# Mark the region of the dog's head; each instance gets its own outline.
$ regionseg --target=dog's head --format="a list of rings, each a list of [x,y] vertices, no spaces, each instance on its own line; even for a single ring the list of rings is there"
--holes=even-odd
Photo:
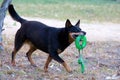
[[[68,18],[66,21],[65,27],[68,32],[69,36],[69,42],[71,43],[75,40],[77,36],[82,35],[86,35],[86,32],[85,31],[81,31],[83,30],[79,27],[80,23],[80,20],[78,20],[78,22],[74,25],[73,26]]]

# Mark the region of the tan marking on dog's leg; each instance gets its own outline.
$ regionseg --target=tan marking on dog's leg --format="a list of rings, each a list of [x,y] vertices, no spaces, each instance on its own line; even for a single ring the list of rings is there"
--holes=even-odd
[[[25,54],[27,55],[29,62],[30,62],[32,66],[36,66],[34,62],[31,57],[32,53],[37,49],[33,47],[30,47],[29,51]]]
[[[12,58],[11,62],[12,66],[16,66],[15,61],[15,57],[17,52],[14,48],[14,51],[12,53]]]
[[[51,59],[50,54],[47,59],[44,67],[44,71],[47,72],[48,72],[48,66],[51,61],[52,61],[52,57]]]
[[[65,68],[67,72],[71,72],[71,70],[69,66],[68,66],[66,62],[63,62],[62,64]]]

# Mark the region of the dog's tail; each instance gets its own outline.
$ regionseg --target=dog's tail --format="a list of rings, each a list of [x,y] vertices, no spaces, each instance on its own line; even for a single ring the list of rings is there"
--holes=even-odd
[[[25,22],[26,20],[20,17],[15,10],[12,4],[10,4],[8,8],[9,13],[13,19],[21,23],[21,24]]]

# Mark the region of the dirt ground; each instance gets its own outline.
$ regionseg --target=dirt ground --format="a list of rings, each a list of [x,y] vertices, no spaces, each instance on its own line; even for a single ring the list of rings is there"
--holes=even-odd
[[[47,56],[48,55],[43,52],[38,50],[34,52],[34,53],[32,56],[33,59],[37,65],[37,67],[31,67],[26,57],[26,53],[29,47],[26,45],[19,51],[16,57],[16,66],[11,66],[10,62],[11,60],[11,54],[13,47],[14,43],[14,38],[15,32],[19,29],[20,25],[20,24],[13,21],[8,15],[5,19],[4,29],[5,29],[3,32],[3,39],[4,43],[5,51],[1,52],[0,55],[0,80],[120,80],[120,24],[106,23],[101,23],[103,24],[97,23],[93,23],[89,24],[85,23],[81,23],[80,25],[83,30],[87,32],[87,35],[86,35],[88,42],[86,48],[84,49],[82,54],[84,58],[85,62],[85,72],[82,74],[80,71],[81,67],[80,66],[77,62],[78,58],[77,59],[78,53],[78,52],[76,48],[75,47],[74,43],[72,44],[61,54],[60,55],[70,66],[72,70],[72,73],[67,73],[63,67],[63,66],[58,63],[54,61],[51,62],[48,70],[50,71],[47,73],[44,72],[43,69]],[[29,18],[26,19],[32,20],[36,20],[44,23],[51,26],[59,27],[63,27],[65,23],[65,22],[60,21],[56,20]],[[76,22],[74,21],[70,21],[74,24]]]

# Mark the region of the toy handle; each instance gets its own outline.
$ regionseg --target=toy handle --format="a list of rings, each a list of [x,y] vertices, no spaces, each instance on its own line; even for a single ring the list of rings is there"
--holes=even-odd
[[[81,71],[83,74],[85,70],[85,66],[84,63],[81,63]]]
[[[78,62],[81,66],[81,73],[84,73],[85,69],[85,66],[84,61],[81,55],[80,58],[79,57]]]

